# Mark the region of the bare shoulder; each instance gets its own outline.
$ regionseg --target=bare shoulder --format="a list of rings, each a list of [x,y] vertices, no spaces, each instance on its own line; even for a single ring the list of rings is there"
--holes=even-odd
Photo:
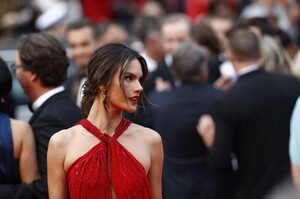
[[[20,120],[12,119],[11,117],[10,122],[11,120],[11,127],[13,132],[21,135],[22,134],[26,134],[27,132],[31,133],[32,131],[31,127],[30,126],[27,122]]]
[[[78,130],[78,126],[73,126],[73,127],[66,129],[60,131],[51,136],[49,143],[54,147],[62,148],[63,147],[67,147],[69,144],[74,138],[74,136]]]
[[[159,144],[163,141],[161,141],[161,137],[158,132],[155,131],[149,128],[141,126],[141,125],[136,124],[132,123],[130,127],[131,127],[132,133],[135,135],[133,136],[138,136],[144,139],[151,144]]]
[[[12,118],[10,119],[11,123],[11,130],[14,142],[15,147],[19,146],[20,148],[23,142],[30,143],[34,142],[34,138],[32,129],[30,125],[26,122],[21,120],[12,119]]]
[[[13,118],[10,119],[11,125],[11,129],[13,141],[14,149],[14,157],[18,159],[20,158],[22,151],[33,149],[34,149],[34,137],[33,132],[31,126],[26,122],[21,120],[11,119]]]

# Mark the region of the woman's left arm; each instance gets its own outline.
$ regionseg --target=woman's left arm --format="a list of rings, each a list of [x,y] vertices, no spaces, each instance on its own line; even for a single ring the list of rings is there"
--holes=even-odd
[[[58,133],[53,135],[50,140],[49,143],[47,158],[48,181],[48,183],[49,199],[66,199],[67,197],[67,186],[66,173],[64,169],[65,149],[63,140],[65,140],[59,136],[59,131]]]
[[[150,142],[150,149],[149,147],[151,158],[151,165],[150,169],[148,173],[148,178],[149,182],[152,192],[153,199],[162,199],[162,182],[161,184],[162,178],[161,180],[162,176],[163,156],[163,150],[162,141],[160,135],[156,132],[154,132]]]

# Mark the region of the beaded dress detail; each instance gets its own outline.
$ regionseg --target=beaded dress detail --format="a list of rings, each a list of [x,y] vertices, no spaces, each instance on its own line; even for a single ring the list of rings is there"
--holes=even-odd
[[[81,125],[92,134],[100,140],[100,142],[73,163],[69,169],[67,174],[69,198],[74,199],[112,199],[113,191],[116,199],[136,199],[134,198],[148,199],[152,198],[149,184],[146,173],[143,166],[138,161],[130,152],[117,141],[118,137],[128,128],[131,122],[123,118],[117,127],[113,136],[110,136],[102,132],[89,121],[86,119],[81,120],[77,125]]]

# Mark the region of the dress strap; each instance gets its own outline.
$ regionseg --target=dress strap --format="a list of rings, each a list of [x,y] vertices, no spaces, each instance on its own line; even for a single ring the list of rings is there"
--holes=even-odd
[[[87,130],[100,140],[107,143],[108,139],[111,138],[110,136],[104,133],[103,133],[95,126],[88,120],[86,119],[82,119],[84,120],[80,120],[76,125],[81,125]],[[119,125],[116,127],[114,135],[112,136],[115,140],[116,139],[128,128],[131,123],[129,120],[122,118],[122,119]]]
[[[132,122],[124,118],[123,117],[120,123],[117,127],[115,131],[115,134],[112,136],[116,139],[118,139],[118,137],[129,127]]]

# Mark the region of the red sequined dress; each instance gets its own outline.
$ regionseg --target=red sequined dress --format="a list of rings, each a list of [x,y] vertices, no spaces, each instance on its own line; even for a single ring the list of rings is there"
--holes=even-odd
[[[127,129],[131,122],[123,118],[115,131],[115,135],[111,136],[100,132],[99,129],[86,119],[80,121],[78,124],[80,124],[101,141],[85,154],[74,162],[68,171],[67,177],[69,198],[74,199],[112,199],[112,191],[114,191],[116,199],[148,199],[152,198],[147,176],[143,166],[137,160],[132,154],[117,141],[118,137]]]

